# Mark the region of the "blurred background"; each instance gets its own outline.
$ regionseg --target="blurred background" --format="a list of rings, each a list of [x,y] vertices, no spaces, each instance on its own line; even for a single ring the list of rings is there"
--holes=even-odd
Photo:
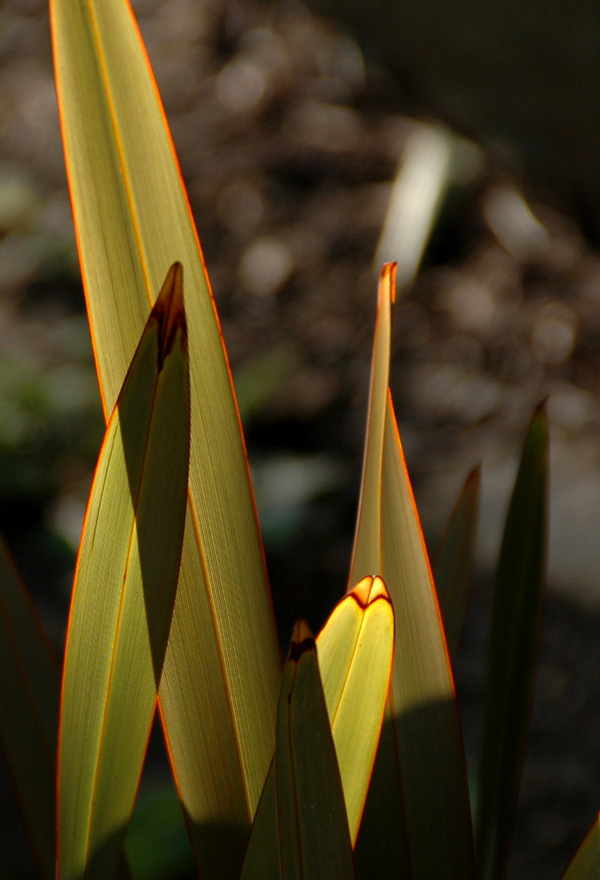
[[[597,250],[600,128],[596,122],[598,78],[592,66],[600,39],[598,14],[579,4],[588,17],[548,15],[540,32],[533,10],[512,28],[510,3],[500,26],[476,13],[444,22],[432,2],[420,16],[415,4],[378,0],[365,22],[359,4],[316,12],[296,0],[137,0],[134,5],[171,124],[222,322],[246,434],[281,637],[285,652],[294,619],[304,615],[316,630],[345,589],[359,484],[376,294],[376,260],[399,257],[423,220],[418,208],[433,187],[436,219],[417,280],[400,290],[396,307],[392,384],[403,443],[430,549],[434,550],[459,489],[471,468],[482,461],[484,489],[476,586],[456,675],[469,758],[477,749],[492,576],[503,518],[524,432],[535,405],[547,395],[552,434],[552,525],[549,583],[542,665],[509,878],[559,877],[600,807],[600,602],[598,525],[600,521],[600,258]],[[103,425],[76,253],[55,99],[47,9],[44,0],[4,0],[0,5],[0,527],[23,573],[59,655],[63,648],[75,553]],[[176,876],[184,876],[188,858],[157,735],[136,821],[140,878],[171,877],[149,849],[148,833],[169,856],[180,853]],[[17,834],[8,805],[1,837]],[[31,876],[25,861],[10,876]],[[400,204],[400,219],[389,216],[389,203]],[[450,133],[441,123],[458,125],[462,137]]]

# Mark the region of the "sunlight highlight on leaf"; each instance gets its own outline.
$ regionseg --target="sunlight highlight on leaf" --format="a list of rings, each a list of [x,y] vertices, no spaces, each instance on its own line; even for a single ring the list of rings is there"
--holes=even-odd
[[[318,659],[343,785],[351,837],[354,845],[360,825],[380,735],[390,679],[394,639],[394,617],[389,595],[381,577],[365,577],[335,608],[317,638]]]
[[[221,335],[200,249],[161,103],[134,18],[126,0],[51,0],[55,63],[65,152],[89,317],[105,413],[110,413],[155,294],[170,264],[178,260],[185,266],[190,363],[191,405],[190,496],[182,557],[182,567],[160,693],[161,714],[174,771],[195,850],[205,880],[238,877],[248,831],[272,756],[281,660],[242,436]]]
[[[390,268],[385,266],[380,277],[379,301],[373,354],[365,458],[350,582],[375,571],[383,576],[393,603],[396,623],[394,660],[389,707],[357,849],[357,862],[377,876],[399,876],[409,868],[415,880],[443,877],[464,880],[473,875],[472,836],[465,764],[452,676],[433,579],[405,463],[388,387],[393,289],[389,288]],[[391,841],[406,840],[399,848]]]

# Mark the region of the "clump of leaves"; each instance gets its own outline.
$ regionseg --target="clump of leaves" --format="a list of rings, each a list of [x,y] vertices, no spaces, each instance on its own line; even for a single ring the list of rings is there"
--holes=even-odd
[[[89,320],[107,427],[88,506],[75,578],[63,674],[55,665],[32,606],[7,559],[1,558],[0,735],[41,877],[68,880],[132,876],[123,848],[156,705],[197,866],[203,878],[255,880],[328,877],[501,878],[505,870],[533,694],[533,672],[538,654],[546,536],[548,423],[542,406],[532,417],[508,514],[496,583],[475,832],[474,836],[450,656],[458,642],[472,566],[479,478],[471,474],[453,513],[436,569],[436,593],[388,389],[395,269],[385,265],[380,278],[362,484],[348,590],[315,640],[302,621],[294,630],[289,656],[282,668],[239,416],[214,303],[160,99],[132,12],[124,0],[51,0],[56,74],[63,136]],[[568,880],[597,876],[600,865],[599,834],[595,825],[567,873]]]

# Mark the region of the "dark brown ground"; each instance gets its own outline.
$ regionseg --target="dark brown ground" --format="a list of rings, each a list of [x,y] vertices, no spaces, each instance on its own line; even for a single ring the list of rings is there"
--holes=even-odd
[[[373,259],[398,158],[414,122],[404,116],[403,89],[380,71],[366,68],[356,44],[340,30],[313,17],[299,2],[281,2],[271,6],[227,0],[141,0],[135,4],[173,130],[219,309],[246,426],[277,611],[284,643],[298,614],[317,628],[344,588],[358,487],[376,285]],[[600,757],[598,525],[600,519],[599,408],[600,258],[564,205],[478,156],[469,162],[470,184],[452,189],[419,278],[396,306],[393,387],[403,441],[428,535],[435,541],[462,481],[474,463],[483,462],[484,496],[477,588],[456,673],[469,755],[476,751],[491,575],[502,517],[520,443],[533,407],[548,393],[553,442],[553,526],[549,598],[536,710],[509,877],[559,878],[600,805]],[[16,0],[0,5],[0,500],[0,522],[32,586],[57,646],[62,644],[75,543],[102,428],[72,234],[53,89],[46,7],[41,0]],[[527,216],[520,194],[524,194],[535,219]]]

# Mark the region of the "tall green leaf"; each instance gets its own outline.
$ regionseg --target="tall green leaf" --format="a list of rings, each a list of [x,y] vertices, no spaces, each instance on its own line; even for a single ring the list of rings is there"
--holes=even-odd
[[[395,648],[389,706],[357,850],[359,873],[366,868],[365,876],[397,877],[407,873],[416,880],[438,878],[468,878],[473,876],[472,836],[465,764],[452,675],[435,589],[388,390],[390,346],[390,316],[393,293],[393,271],[385,266],[380,281],[379,304],[373,354],[366,448],[351,581],[377,570],[384,577],[395,609]]]
[[[294,630],[289,658],[284,669],[278,712],[275,760],[279,854],[281,880],[351,880],[354,876],[352,850],[341,779],[319,672],[315,642],[306,623],[300,620]]]
[[[160,710],[172,764],[198,859],[205,879],[237,877],[249,828],[273,753],[280,666],[279,649],[241,432],[224,348],[199,245],[162,107],[136,24],[126,0],[51,0],[56,75],[64,143],[89,318],[105,412],[110,413],[155,294],[170,264],[179,259],[185,270],[190,362],[191,412],[190,493],[179,584],[160,694]]]
[[[453,510],[443,536],[433,569],[434,578],[449,651],[451,658],[455,658],[462,633],[472,581],[475,558],[477,526],[481,485],[481,472],[478,466],[468,476]]]
[[[75,576],[64,667],[59,736],[57,877],[61,880],[114,877],[134,802],[151,727],[170,626],[180,562],[186,504],[189,455],[189,379],[181,265],[172,266],[147,323],[107,428],[89,499]]]
[[[541,638],[543,602],[546,567],[548,489],[548,423],[543,403],[533,417],[525,442],[504,529],[494,592],[477,800],[476,825],[476,853],[479,876],[484,880],[499,880],[505,873],[528,735]]]
[[[4,752],[20,809],[41,876],[45,880],[55,880],[55,799],[56,753],[60,688],[59,668],[34,608],[4,545],[0,539],[0,743]]]

